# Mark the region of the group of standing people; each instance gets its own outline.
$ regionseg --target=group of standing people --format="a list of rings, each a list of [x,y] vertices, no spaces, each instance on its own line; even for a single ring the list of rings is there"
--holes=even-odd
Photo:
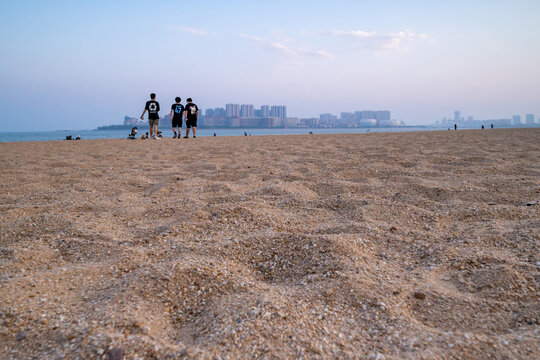
[[[193,129],[193,138],[196,138],[196,131],[198,115],[198,109],[197,105],[193,103],[191,98],[187,98],[187,102],[185,106],[181,103],[181,98],[176,96],[175,102],[171,107],[170,117],[172,128],[174,134],[173,138],[181,138],[182,132],[182,125],[185,118],[186,130],[186,134],[183,138],[188,138],[191,129]],[[160,106],[156,99],[156,94],[152,93],[149,101],[147,101],[143,112],[140,118],[143,121],[145,113],[148,112],[148,115],[150,138],[156,139],[158,133],[159,117]]]

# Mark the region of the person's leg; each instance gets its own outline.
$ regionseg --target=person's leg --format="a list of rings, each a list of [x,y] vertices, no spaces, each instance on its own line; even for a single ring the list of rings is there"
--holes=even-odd
[[[196,135],[196,127],[191,128],[193,129],[193,136],[195,139]]]
[[[191,124],[190,126],[189,121],[186,121],[186,134],[185,138],[188,138],[189,136],[190,130]]]
[[[153,120],[149,120],[149,127],[150,137],[154,136],[153,135]]]

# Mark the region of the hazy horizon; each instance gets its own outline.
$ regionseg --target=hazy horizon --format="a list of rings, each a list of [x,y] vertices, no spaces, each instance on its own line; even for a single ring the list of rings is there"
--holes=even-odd
[[[162,108],[161,116],[166,115],[176,96],[191,97],[201,109],[224,107],[226,103],[286,105],[290,117],[316,117],[322,113],[338,114],[358,110],[390,110],[393,118],[411,125],[432,123],[460,109],[462,116],[472,115],[476,119],[503,118],[530,113],[540,116],[540,69],[537,64],[540,53],[540,1],[431,1],[383,1],[379,2],[335,1],[331,3],[320,1],[230,1],[224,4],[215,0],[198,3],[170,1],[144,2],[140,1],[44,2],[24,1],[0,3],[0,46],[3,56],[0,66],[2,131],[85,129],[122,122],[124,115],[139,117],[150,92],[155,92]]]

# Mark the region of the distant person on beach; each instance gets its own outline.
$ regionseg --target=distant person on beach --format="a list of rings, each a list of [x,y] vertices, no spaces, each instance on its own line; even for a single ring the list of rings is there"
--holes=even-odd
[[[187,103],[185,107],[185,111],[186,115],[185,117],[186,127],[186,136],[183,138],[188,138],[189,136],[190,129],[193,128],[193,138],[196,138],[196,132],[198,113],[198,109],[197,105],[193,103],[191,98],[187,98]]]
[[[153,93],[149,95],[151,100],[146,102],[145,108],[140,118],[142,120],[144,120],[144,116],[147,110],[148,112],[148,116],[150,136],[152,139],[156,139],[157,132],[159,123],[159,116],[158,112],[160,111],[160,107],[159,103],[155,99],[157,95]]]
[[[136,139],[136,134],[137,136],[138,129],[137,127],[133,127],[131,131],[128,135],[127,139],[132,140]]]
[[[495,128],[494,127],[493,123],[491,123],[491,129]]]
[[[181,102],[181,98],[176,96],[175,100],[175,104],[172,105],[171,108],[170,118],[172,123],[172,128],[174,133],[173,138],[181,138],[182,124],[183,115],[184,111],[184,106],[179,102]],[[178,135],[176,130],[176,129],[178,129]]]
[[[454,130],[457,130],[457,124],[454,124]]]

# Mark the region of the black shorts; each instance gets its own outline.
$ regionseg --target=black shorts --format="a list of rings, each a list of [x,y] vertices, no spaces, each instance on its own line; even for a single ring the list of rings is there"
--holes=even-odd
[[[186,127],[189,128],[193,127],[197,127],[197,119],[189,119],[189,117],[186,121]]]
[[[177,118],[173,117],[172,122],[172,126],[173,128],[178,127],[180,127],[181,129],[183,121],[182,118]]]

